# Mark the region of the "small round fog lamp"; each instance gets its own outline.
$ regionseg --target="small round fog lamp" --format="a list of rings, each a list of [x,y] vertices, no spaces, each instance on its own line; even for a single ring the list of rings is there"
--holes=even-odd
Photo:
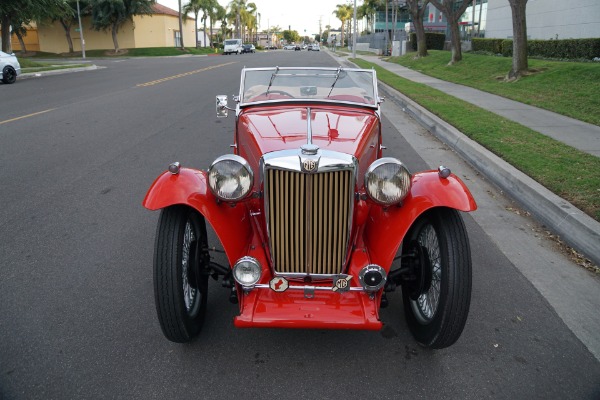
[[[235,280],[239,284],[245,289],[252,289],[260,279],[262,273],[262,269],[260,265],[257,260],[251,257],[244,257],[239,260],[235,263],[233,270],[233,275]]]

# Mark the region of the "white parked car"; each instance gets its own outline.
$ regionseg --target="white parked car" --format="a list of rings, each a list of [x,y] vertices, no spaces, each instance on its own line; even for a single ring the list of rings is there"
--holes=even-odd
[[[14,53],[10,54],[0,51],[0,69],[2,72],[2,82],[6,84],[11,84],[15,82],[17,77],[21,72],[21,68],[17,58]]]
[[[284,45],[283,49],[286,50],[295,50],[296,45],[294,44],[286,44],[288,45]]]

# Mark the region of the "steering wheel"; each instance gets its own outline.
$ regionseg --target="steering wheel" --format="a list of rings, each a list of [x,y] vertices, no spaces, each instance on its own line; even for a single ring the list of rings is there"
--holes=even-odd
[[[292,95],[287,92],[280,90],[271,90],[264,92],[258,96],[267,96],[271,94],[278,94],[290,97],[291,98],[292,98],[296,97]]]

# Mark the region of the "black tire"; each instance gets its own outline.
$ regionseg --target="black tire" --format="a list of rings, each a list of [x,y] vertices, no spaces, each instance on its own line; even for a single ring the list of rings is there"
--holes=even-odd
[[[16,71],[13,67],[9,66],[5,66],[3,70],[3,75],[2,79],[3,83],[7,84],[11,84],[16,82],[17,75]]]
[[[207,300],[208,274],[203,272],[208,259],[206,256],[207,242],[206,225],[203,217],[193,209],[183,206],[172,206],[161,211],[156,236],[154,262],[154,289],[156,309],[161,328],[165,337],[171,341],[179,343],[189,342],[199,334],[205,317]]]
[[[454,344],[460,336],[466,323],[470,305],[472,282],[472,271],[470,247],[466,230],[461,216],[455,209],[432,209],[419,218],[411,228],[404,241],[403,249],[407,250],[416,241],[425,252],[425,271],[421,271],[418,275],[424,274],[420,289],[415,292],[415,287],[405,283],[402,289],[405,316],[410,330],[417,342],[426,347],[440,349]]]

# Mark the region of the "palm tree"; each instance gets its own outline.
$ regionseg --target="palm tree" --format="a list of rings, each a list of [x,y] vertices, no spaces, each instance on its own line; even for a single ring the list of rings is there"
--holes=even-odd
[[[236,37],[240,38],[240,29],[242,21],[241,20],[243,11],[246,9],[246,4],[245,0],[232,0],[228,6],[230,10],[229,17],[230,20],[234,21],[235,30],[236,34]]]
[[[257,8],[254,2],[246,4],[244,9],[240,11],[241,16],[242,26],[242,38],[246,39],[246,28],[248,28],[248,35],[251,36],[252,34],[252,30],[257,24],[257,19],[255,14]]]
[[[211,48],[213,42],[212,35],[214,22],[222,20],[226,14],[225,8],[220,5],[217,0],[210,0],[212,5],[208,12],[210,21],[210,28],[211,44]]]
[[[346,21],[352,18],[353,13],[353,9],[352,5],[348,4],[338,4],[336,9],[333,13],[341,22],[341,46],[344,46],[344,28]]]
[[[196,44],[196,48],[198,48],[197,34],[198,26],[198,17],[199,13],[203,10],[203,4],[204,0],[190,0],[183,8],[182,12],[183,14],[183,19],[186,20],[189,18],[188,15],[189,13],[193,13],[195,17]],[[206,42],[206,36],[205,39]]]

